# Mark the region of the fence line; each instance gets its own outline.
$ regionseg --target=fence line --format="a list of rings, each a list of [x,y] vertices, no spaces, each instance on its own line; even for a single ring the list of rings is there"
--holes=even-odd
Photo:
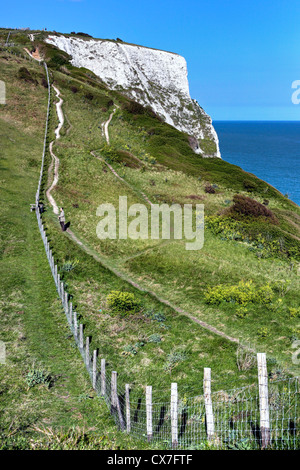
[[[300,449],[299,419],[299,378],[292,378],[268,384],[268,377],[265,354],[257,354],[259,383],[227,391],[211,392],[211,369],[204,368],[203,390],[193,397],[181,399],[175,382],[171,386],[169,401],[158,403],[153,401],[151,386],[147,386],[144,394],[133,399],[129,384],[119,385],[116,370],[108,372],[105,359],[97,354],[97,349],[92,350],[90,338],[84,334],[84,325],[78,322],[77,313],[74,309],[67,290],[60,276],[58,266],[55,261],[43,223],[39,207],[47,141],[48,123],[50,114],[51,94],[49,75],[46,63],[44,63],[48,84],[48,106],[41,168],[36,197],[35,209],[38,225],[58,294],[74,339],[90,377],[92,385],[98,396],[104,399],[119,429],[136,437],[160,443],[173,448],[202,449],[206,442],[218,448],[233,448],[240,449],[253,448]]]

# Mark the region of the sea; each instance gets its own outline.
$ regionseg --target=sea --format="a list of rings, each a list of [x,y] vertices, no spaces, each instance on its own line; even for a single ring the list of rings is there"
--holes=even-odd
[[[213,124],[218,135],[222,159],[226,161],[239,166],[246,171],[255,175],[278,189],[283,194],[300,206],[300,121],[214,121]]]

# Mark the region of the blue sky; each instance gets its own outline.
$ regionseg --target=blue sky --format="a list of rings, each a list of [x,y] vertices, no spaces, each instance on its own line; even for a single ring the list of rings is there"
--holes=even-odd
[[[125,41],[179,53],[186,58],[188,66],[188,74],[191,96],[212,116],[213,120],[300,120],[300,105],[292,104],[292,82],[300,79],[300,0],[294,0],[150,0],[42,0],[38,1],[12,0],[1,6],[0,27],[27,27],[39,29],[45,28],[61,32],[82,31],[101,38],[120,38]]]

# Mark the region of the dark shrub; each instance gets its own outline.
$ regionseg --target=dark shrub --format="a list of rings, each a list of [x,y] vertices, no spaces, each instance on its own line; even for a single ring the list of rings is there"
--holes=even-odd
[[[125,103],[124,102],[123,109],[124,109],[130,113],[133,114],[137,115],[138,114],[144,114],[145,112],[145,108],[140,104],[134,101],[129,101]]]
[[[34,78],[26,67],[21,67],[19,70],[17,75],[19,79],[26,81],[24,82],[32,83],[36,85],[38,84],[38,81]]]
[[[69,62],[71,58],[68,54],[63,51],[57,50],[57,48],[51,48],[50,59],[48,63],[49,68],[59,69],[61,66],[69,64]]]
[[[72,92],[73,94],[74,92],[74,94],[78,92],[78,88],[75,86],[71,86],[71,88],[70,88]]]
[[[85,94],[85,98],[91,101],[92,99],[93,101],[94,95],[88,92],[88,93]]]
[[[244,180],[243,182],[243,186],[246,191],[251,192],[257,189],[257,186],[253,181],[249,180]]]
[[[269,209],[264,205],[253,199],[249,197],[238,194],[233,196],[233,205],[230,209],[230,213],[241,215],[253,217],[257,218],[258,217],[265,217],[273,223],[278,223],[277,219],[270,209]]]
[[[77,35],[85,37],[89,37],[91,38],[94,37],[86,33],[82,32],[78,32]]]
[[[150,106],[144,106],[137,102],[133,101],[128,101],[123,104],[122,107],[124,110],[133,115],[133,119],[137,119],[138,116],[142,116],[155,118],[156,119],[161,122],[163,121],[151,108]]]
[[[48,84],[47,80],[43,77],[41,81],[42,86],[45,86],[43,87],[48,88]]]
[[[210,184],[206,185],[204,189],[205,193],[215,194],[216,192],[215,188],[211,185]]]
[[[13,40],[14,40],[14,42],[19,44],[24,45],[28,43],[29,41],[30,43],[28,36],[25,34],[19,34],[15,36]]]

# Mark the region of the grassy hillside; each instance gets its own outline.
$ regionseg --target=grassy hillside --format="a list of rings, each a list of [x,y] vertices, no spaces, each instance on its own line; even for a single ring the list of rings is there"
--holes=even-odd
[[[120,383],[130,383],[137,394],[152,384],[154,398],[168,399],[171,382],[178,382],[179,394],[189,396],[200,394],[204,367],[212,367],[213,390],[236,387],[256,381],[256,366],[241,370],[237,361],[238,343],[226,339],[226,335],[250,344],[253,349],[267,353],[271,378],[298,373],[298,367],[291,361],[293,340],[300,339],[299,322],[299,265],[300,209],[271,186],[236,166],[218,159],[202,159],[190,149],[188,137],[162,122],[150,111],[109,90],[88,70],[72,68],[56,48],[46,47],[41,49],[47,58],[53,82],[62,93],[65,121],[60,140],[54,144],[54,151],[60,160],[58,184],[52,194],[58,204],[63,206],[72,231],[85,247],[76,244],[67,232],[62,233],[55,214],[44,195],[47,210],[44,218],[61,274],[89,335],[112,370],[118,370]],[[8,104],[1,107],[1,133],[4,137],[3,180],[4,195],[2,237],[3,300],[4,309],[2,334],[8,350],[7,366],[0,366],[2,394],[5,411],[1,424],[5,442],[11,430],[24,430],[31,437],[33,426],[64,427],[78,426],[94,430],[105,448],[142,446],[113,431],[113,425],[104,406],[91,389],[79,354],[74,348],[59,307],[34,216],[28,211],[37,187],[47,96],[42,67],[2,51],[0,79],[8,84]],[[134,203],[151,203],[205,204],[205,245],[200,251],[186,251],[185,240],[100,240],[95,232],[99,219],[95,213],[100,204],[109,202],[118,207],[119,195],[128,196],[128,206]],[[138,311],[125,316],[115,313],[109,305],[108,296],[114,290],[132,293],[139,306]],[[26,390],[26,375],[33,363],[40,364],[56,378],[49,389],[41,386]],[[236,198],[237,194],[259,202],[258,207],[250,201],[250,216]],[[57,118],[53,101],[51,112],[49,140],[53,140]],[[110,146],[106,141],[101,127],[115,109],[109,128]],[[260,214],[261,206],[271,211],[272,217]],[[44,190],[53,178],[45,173]],[[25,33],[23,44],[17,46],[19,52],[28,38]],[[106,163],[112,167],[122,179],[116,177]],[[49,152],[46,159],[47,167],[51,162]],[[207,323],[204,328],[196,320]],[[24,66],[30,74],[20,71]],[[221,334],[212,333],[215,327]]]
[[[0,364],[0,449],[61,449],[83,448],[104,449],[133,448],[143,446],[117,432],[105,404],[97,398],[91,387],[89,378],[81,359],[71,339],[53,282],[34,214],[30,212],[30,205],[34,200],[40,168],[47,98],[47,94],[43,85],[29,83],[17,78],[19,69],[24,66],[39,80],[44,77],[42,68],[37,65],[2,52],[0,56],[0,79],[5,80],[7,87],[7,105],[0,107],[1,162],[1,253],[0,257],[1,291],[0,340],[6,344],[6,364]],[[37,377],[40,373],[42,384],[33,386],[32,378]]]
[[[298,337],[298,304],[299,208],[266,183],[223,161],[199,158],[189,148],[186,136],[159,121],[147,112],[135,114],[128,112],[128,106],[114,94],[103,91],[100,99],[97,92],[82,83],[80,91],[73,93],[70,88],[70,78],[56,71],[54,79],[64,97],[64,110],[73,129],[56,144],[56,151],[61,163],[60,180],[54,193],[57,201],[65,207],[72,230],[101,256],[104,262],[120,271],[143,286],[229,335],[248,341],[257,348],[265,351],[289,368],[294,369],[290,359],[292,341]],[[110,202],[118,206],[118,195],[128,195],[128,204],[145,202],[143,194],[155,203],[204,203],[207,223],[204,248],[199,251],[187,252],[183,241],[173,240],[167,244],[152,240],[98,240],[96,233],[97,219],[96,210],[102,202]],[[213,286],[237,286],[241,281],[252,283],[254,289],[262,289],[262,298],[256,302],[249,301],[246,306],[224,300],[217,304],[207,303],[205,296]],[[268,198],[268,207],[278,219],[276,225],[263,217],[247,217],[231,211],[236,192],[261,202]],[[100,108],[98,104],[107,96],[119,107],[114,115],[109,128],[111,146],[107,148],[100,124],[108,118],[111,108]],[[96,159],[94,155],[107,160],[125,181],[117,179],[103,161]],[[94,94],[92,100],[86,100],[85,89]],[[271,300],[264,300],[264,289],[267,293],[269,285]],[[215,194],[205,192],[208,185],[215,187]],[[49,212],[49,230],[55,220]],[[157,135],[160,139],[161,146],[152,138]]]

